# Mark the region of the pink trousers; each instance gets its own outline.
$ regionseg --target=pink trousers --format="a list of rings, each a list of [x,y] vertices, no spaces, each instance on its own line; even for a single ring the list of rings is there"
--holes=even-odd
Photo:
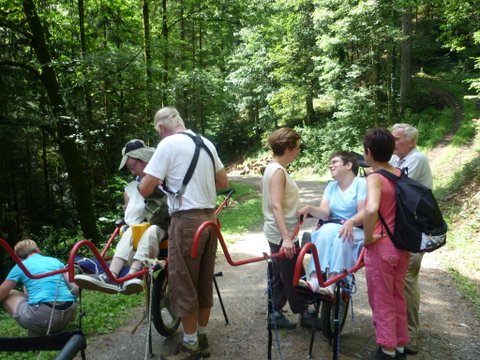
[[[376,337],[376,343],[380,346],[391,348],[408,344],[409,340],[407,317],[407,309],[404,295],[405,277],[408,266],[409,256],[409,252],[397,249],[388,237],[385,237],[366,247],[365,260],[366,277],[368,290],[368,297],[372,312],[372,316]]]

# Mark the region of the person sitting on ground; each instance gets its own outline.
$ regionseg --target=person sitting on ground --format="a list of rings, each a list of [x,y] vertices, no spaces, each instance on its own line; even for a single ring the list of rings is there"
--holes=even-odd
[[[366,182],[364,178],[358,176],[358,163],[356,155],[345,151],[340,151],[331,154],[329,167],[333,181],[329,182],[324,192],[320,206],[307,205],[299,210],[298,215],[303,216],[310,215],[320,219],[327,219],[325,224],[311,234],[311,241],[317,248],[322,273],[327,274],[327,279],[332,278],[355,264],[362,248],[364,236],[363,231],[360,227],[363,223],[363,216],[366,194]],[[320,287],[313,258],[312,258],[309,265],[308,280],[300,280],[300,285],[308,287],[313,291],[326,295],[333,295],[335,283],[324,288]]]
[[[123,234],[117,246],[109,269],[116,278],[126,264],[130,264],[128,275],[142,270],[145,259],[155,259],[159,252],[160,242],[167,237],[169,219],[167,202],[165,194],[159,190],[145,199],[138,191],[139,180],[144,176],[144,169],[153,155],[155,148],[146,146],[142,140],[133,139],[126,144],[122,151],[122,158],[119,170],[126,168],[137,178],[125,187],[124,197],[125,203],[124,221],[129,227]],[[75,281],[81,288],[114,294],[119,293],[126,295],[138,293],[143,290],[143,281],[138,278],[133,278],[121,284],[113,283],[106,273],[98,275],[79,274],[75,276]],[[150,222],[149,226],[142,235],[135,251],[134,247],[132,227],[145,221]]]
[[[0,300],[6,310],[23,328],[27,329],[30,336],[37,336],[60,332],[75,319],[76,315],[78,287],[73,283],[68,283],[66,273],[49,276],[37,279],[29,278],[17,263],[8,274],[6,278],[0,286]],[[40,250],[36,242],[30,239],[26,239],[17,243],[14,248],[15,254],[21,259],[23,264],[32,275],[38,275],[62,269],[66,266],[56,258],[41,255]],[[24,287],[24,292],[14,289],[21,283]]]

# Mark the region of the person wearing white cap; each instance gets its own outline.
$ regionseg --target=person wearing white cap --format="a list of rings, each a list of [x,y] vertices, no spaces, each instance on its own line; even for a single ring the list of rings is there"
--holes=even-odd
[[[124,220],[128,228],[123,234],[118,244],[109,269],[116,278],[126,264],[130,264],[129,275],[142,269],[142,261],[151,258],[157,258],[160,242],[166,237],[169,219],[168,212],[168,207],[165,194],[160,192],[155,194],[161,217],[150,218],[146,205],[148,201],[138,192],[138,184],[141,178],[145,175],[144,170],[156,148],[146,146],[142,140],[134,139],[126,144],[122,151],[122,159],[118,170],[128,169],[136,178],[125,187],[124,196]],[[112,283],[106,274],[95,275],[79,274],[75,276],[75,281],[79,287],[90,290],[94,290],[113,294],[118,293],[128,295],[138,293],[143,290],[143,280],[136,278],[130,279],[121,284]],[[151,224],[142,235],[138,243],[136,252],[133,244],[132,225],[143,223],[147,219]]]

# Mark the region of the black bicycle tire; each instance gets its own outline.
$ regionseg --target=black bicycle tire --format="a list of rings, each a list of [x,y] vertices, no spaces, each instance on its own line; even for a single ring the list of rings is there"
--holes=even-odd
[[[332,301],[323,300],[321,308],[321,315],[322,331],[324,335],[328,340],[332,340],[334,335],[334,319],[335,313],[334,309],[335,303],[335,298],[333,298]],[[347,318],[348,311],[350,300],[350,296],[341,296],[341,302],[340,300],[341,307],[339,310],[339,331],[341,332]]]
[[[163,336],[168,337],[174,334],[180,325],[180,317],[174,316],[168,308],[169,304],[168,287],[168,273],[166,269],[162,269],[156,277],[154,282],[152,298],[152,320],[157,331],[157,332]],[[168,315],[173,320],[167,323],[167,322],[162,313],[162,310],[168,310]]]

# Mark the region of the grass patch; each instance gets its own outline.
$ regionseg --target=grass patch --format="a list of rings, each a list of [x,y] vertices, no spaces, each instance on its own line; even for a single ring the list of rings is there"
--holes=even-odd
[[[469,277],[462,274],[454,267],[449,267],[448,271],[451,276],[452,280],[457,288],[461,293],[463,297],[467,300],[473,305],[473,309],[478,319],[480,319],[480,292],[477,285]]]
[[[235,189],[234,195],[232,196],[233,200],[218,216],[222,225],[222,234],[227,242],[232,241],[241,234],[247,231],[257,227],[261,224],[263,218],[261,206],[261,196],[256,188],[246,185],[233,182],[231,187]]]

